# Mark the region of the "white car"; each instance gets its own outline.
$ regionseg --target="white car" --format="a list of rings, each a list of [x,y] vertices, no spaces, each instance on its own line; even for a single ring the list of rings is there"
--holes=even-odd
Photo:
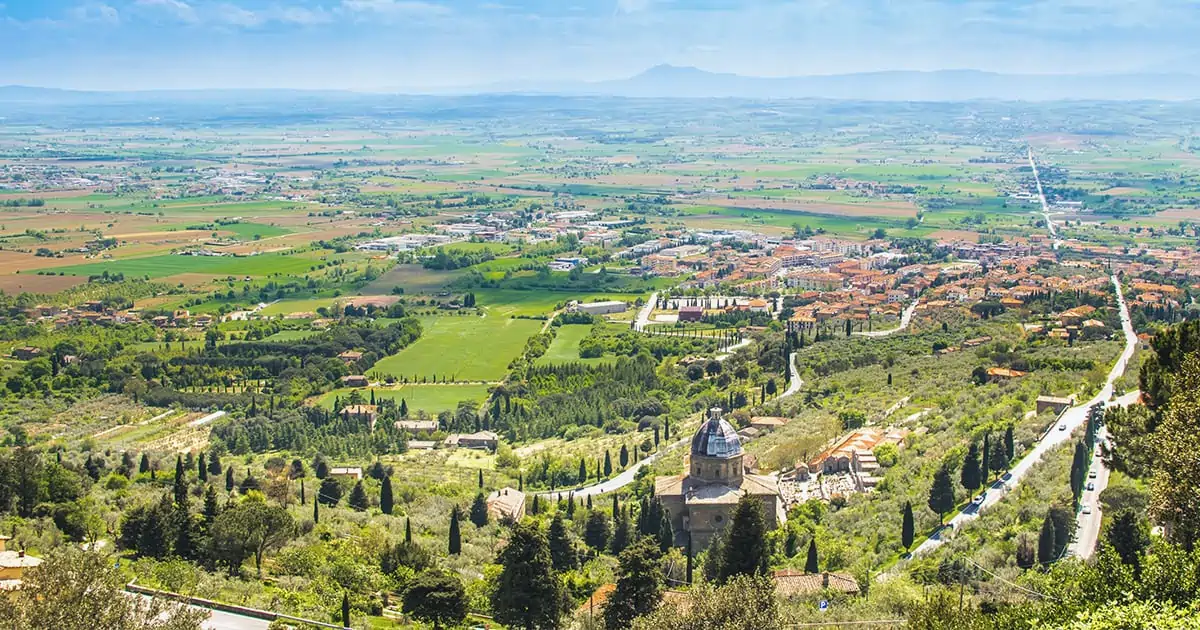
[[[1089,471],[1088,478],[1091,479],[1095,479],[1097,476],[1097,472],[1093,470]]]
[[[1066,429],[1066,424],[1064,423],[1059,425],[1059,430],[1061,431],[1065,431]]]
[[[1082,514],[1086,515],[1090,515],[1092,511],[1091,506],[1085,504],[1082,508]]]

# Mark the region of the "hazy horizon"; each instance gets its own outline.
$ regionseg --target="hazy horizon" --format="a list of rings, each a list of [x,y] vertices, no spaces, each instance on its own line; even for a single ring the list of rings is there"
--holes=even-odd
[[[1200,55],[1200,46],[1191,36],[1200,18],[1189,1],[1163,0],[1135,4],[1104,0],[984,2],[849,0],[578,0],[485,1],[475,0],[0,0],[0,36],[7,44],[0,84],[95,90],[282,88],[371,91],[430,90],[528,82],[599,81],[628,78],[659,64],[696,67],[711,72],[761,77],[803,76],[882,71],[971,69],[1008,74],[1091,74],[1188,71]]]

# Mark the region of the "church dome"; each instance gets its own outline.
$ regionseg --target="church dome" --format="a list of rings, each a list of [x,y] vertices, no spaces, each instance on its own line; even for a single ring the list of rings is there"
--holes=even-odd
[[[709,418],[701,426],[693,438],[691,446],[691,455],[696,456],[719,458],[729,458],[743,454],[742,448],[739,437],[732,425],[722,418],[720,409],[715,408],[710,411]]]

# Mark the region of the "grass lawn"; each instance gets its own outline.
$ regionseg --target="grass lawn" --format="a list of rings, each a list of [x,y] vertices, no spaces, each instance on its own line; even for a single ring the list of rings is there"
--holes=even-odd
[[[266,338],[266,341],[276,342],[279,341],[290,341],[302,339],[306,339],[322,332],[318,330],[283,330]]]
[[[557,334],[547,351],[537,362],[540,365],[574,362],[589,364],[610,363],[614,361],[613,357],[579,358],[579,348],[581,341],[590,333],[591,325],[575,324],[561,326],[558,330]]]
[[[385,358],[375,364],[371,371],[398,376],[448,376],[456,380],[497,381],[503,377],[511,360],[520,354],[527,339],[541,329],[542,321],[512,319],[490,315],[484,318],[462,316],[422,317],[423,334],[416,342],[394,355]]]
[[[469,400],[481,403],[488,397],[488,386],[480,384],[439,384],[437,385],[411,385],[375,388],[373,390],[359,389],[365,399],[370,400],[370,391],[374,392],[377,401],[388,399],[396,400],[398,406],[401,400],[406,402],[411,416],[422,409],[431,415],[444,411],[454,411],[460,401]],[[321,397],[319,402],[322,406],[331,407],[335,396],[344,398],[353,390],[346,388],[335,390]]]
[[[332,308],[335,298],[312,298],[310,299],[299,299],[283,300],[269,305],[260,312],[263,316],[269,316],[302,312],[316,312],[317,308],[321,307]]]

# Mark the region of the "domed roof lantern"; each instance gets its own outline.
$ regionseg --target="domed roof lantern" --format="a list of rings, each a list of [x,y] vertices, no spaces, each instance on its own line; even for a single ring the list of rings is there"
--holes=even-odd
[[[709,417],[701,426],[693,438],[691,446],[691,454],[695,456],[715,458],[730,458],[743,454],[739,436],[733,426],[722,417],[722,409],[713,407],[709,412]]]

